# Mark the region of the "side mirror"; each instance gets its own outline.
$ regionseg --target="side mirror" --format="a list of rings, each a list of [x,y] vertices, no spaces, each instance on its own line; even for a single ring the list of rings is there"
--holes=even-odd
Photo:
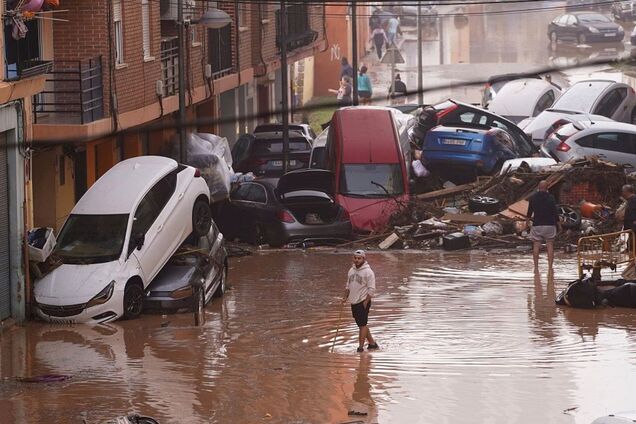
[[[138,233],[133,236],[133,242],[136,249],[137,250],[141,250],[145,242],[145,235],[142,233]]]

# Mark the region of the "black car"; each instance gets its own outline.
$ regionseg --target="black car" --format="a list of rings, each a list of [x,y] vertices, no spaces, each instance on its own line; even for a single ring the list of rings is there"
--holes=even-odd
[[[433,106],[437,113],[437,120],[439,125],[449,125],[462,127],[462,124],[488,126],[505,130],[512,138],[515,144],[520,157],[529,157],[538,151],[532,142],[529,136],[522,131],[518,126],[511,121],[479,107],[449,99],[449,100]]]
[[[548,36],[551,42],[555,43],[560,40],[572,40],[580,44],[585,44],[589,42],[621,42],[624,37],[624,29],[618,24],[610,20],[607,16],[593,12],[572,12],[558,17],[551,22],[548,27]]]
[[[316,241],[339,241],[351,238],[352,228],[349,216],[345,209],[334,201],[334,175],[331,171],[318,169],[307,169],[290,172],[281,177],[276,186],[267,181],[257,180],[240,184],[230,195],[230,201],[221,206],[216,221],[226,238],[232,240],[237,238],[247,242],[257,244],[266,243],[273,247],[279,247],[291,242]]]
[[[242,135],[237,141],[232,150],[233,166],[235,172],[247,173],[252,172],[256,177],[275,178],[280,178],[284,174],[283,163],[283,136],[281,131],[257,133],[252,135]],[[296,131],[289,131],[289,157],[288,170],[308,168],[312,144],[305,135]]]

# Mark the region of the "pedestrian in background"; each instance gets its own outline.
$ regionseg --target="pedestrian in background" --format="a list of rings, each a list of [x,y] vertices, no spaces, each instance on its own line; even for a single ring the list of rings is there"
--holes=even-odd
[[[342,56],[341,61],[341,68],[340,79],[341,79],[346,76],[352,79],[354,71],[352,66],[349,63],[347,58]]]
[[[624,211],[623,224],[623,230],[633,230],[636,234],[636,198],[634,185],[627,184],[622,187],[622,197],[626,202]],[[631,235],[629,241],[629,247],[631,251],[634,241]]]
[[[373,338],[368,327],[368,317],[371,305],[371,300],[374,296],[376,292],[375,277],[374,273],[366,260],[366,253],[362,250],[355,250],[353,257],[353,264],[349,271],[346,286],[343,302],[348,301],[351,306],[352,315],[359,329],[359,346],[356,352],[363,352],[365,341],[368,342],[367,349],[372,350],[380,348]]]
[[[371,35],[371,40],[375,48],[378,59],[382,59],[382,50],[385,43],[388,43],[388,40],[385,31],[380,27],[374,29]]]
[[[337,95],[337,101],[338,107],[349,106],[352,104],[352,87],[351,80],[348,76],[343,76],[340,81],[340,86],[338,90],[333,89],[329,89],[329,91]]]
[[[358,84],[358,93],[361,103],[365,105],[371,103],[372,93],[373,93],[371,80],[367,74],[368,68],[364,65],[360,68],[360,72],[357,80]]]
[[[406,85],[401,79],[400,74],[396,74],[393,84],[389,87],[389,91],[388,98],[392,100],[392,104],[396,104],[405,103],[406,101],[408,91]]]
[[[396,44],[397,35],[400,31],[399,24],[399,20],[395,17],[390,18],[387,24],[387,30],[386,34],[387,38],[387,49]]]
[[[560,225],[559,216],[556,202],[554,198],[548,191],[548,185],[547,181],[543,180],[539,184],[535,193],[530,197],[529,202],[527,217],[532,219],[532,227],[530,233],[530,237],[533,242],[533,256],[535,273],[538,273],[539,254],[542,242],[546,243],[548,258],[548,268],[551,273],[553,269],[554,249],[554,240],[557,234],[557,230]]]

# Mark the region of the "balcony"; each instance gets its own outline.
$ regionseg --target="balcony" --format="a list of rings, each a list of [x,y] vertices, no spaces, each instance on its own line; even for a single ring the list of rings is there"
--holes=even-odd
[[[102,73],[102,56],[81,61],[53,61],[48,72],[44,90],[33,97],[33,114],[34,124],[86,124],[104,118],[103,78]]]
[[[178,83],[179,69],[178,60],[179,46],[178,37],[169,37],[161,40],[161,64],[163,87],[162,97],[172,96],[178,93]]]
[[[232,25],[229,25],[220,29],[208,29],[208,40],[209,46],[208,53],[208,57],[212,70],[212,78],[217,79],[235,72],[233,58],[232,35]]]
[[[309,15],[306,4],[295,4],[287,7],[287,31],[286,35],[287,45],[287,50],[289,51],[306,46],[310,45],[317,39],[318,33],[310,28]],[[281,45],[280,18],[280,10],[276,10],[276,45],[280,51]]]
[[[17,40],[12,37],[12,25],[5,25],[4,29],[5,45],[5,81],[15,81],[40,75],[48,74],[52,70],[53,64],[51,61],[43,61],[40,57],[40,29],[37,20],[24,22],[28,30],[25,37]]]

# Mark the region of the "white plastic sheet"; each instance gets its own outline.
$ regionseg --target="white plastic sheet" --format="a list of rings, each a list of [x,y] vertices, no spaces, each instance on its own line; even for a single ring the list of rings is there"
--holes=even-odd
[[[230,190],[230,184],[233,171],[231,167],[232,161],[230,148],[226,138],[206,133],[193,133],[188,135],[186,147],[187,153],[187,164],[196,167],[200,171],[210,190],[210,194],[213,201],[217,201],[228,197]]]

